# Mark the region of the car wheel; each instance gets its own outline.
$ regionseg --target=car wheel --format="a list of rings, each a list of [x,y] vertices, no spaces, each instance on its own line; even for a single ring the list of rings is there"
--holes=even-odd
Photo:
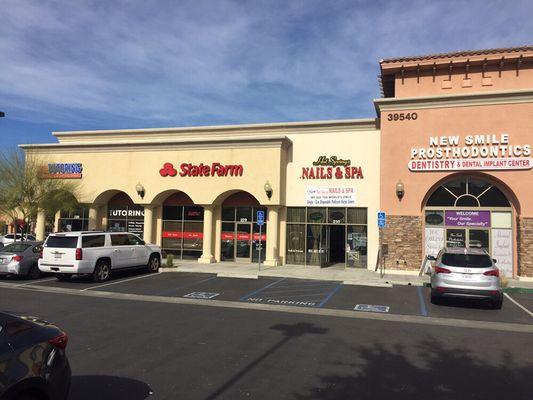
[[[502,309],[503,299],[499,298],[501,299],[492,300],[491,304],[493,309]]]
[[[149,260],[147,268],[148,268],[148,272],[153,273],[159,272],[158,271],[160,267],[160,260],[158,256],[156,255],[151,255]]]
[[[37,279],[41,277],[41,272],[38,267],[37,264],[35,264],[31,266],[29,272],[28,270],[27,278],[32,280]]]
[[[439,305],[443,302],[442,301],[441,297],[432,293],[431,296],[431,303],[435,305]]]
[[[92,275],[92,278],[93,282],[103,282],[108,280],[111,274],[111,267],[108,261],[99,261],[96,265],[94,271]]]
[[[69,274],[57,274],[56,277],[58,280],[63,282],[68,281],[71,279],[71,275]]]

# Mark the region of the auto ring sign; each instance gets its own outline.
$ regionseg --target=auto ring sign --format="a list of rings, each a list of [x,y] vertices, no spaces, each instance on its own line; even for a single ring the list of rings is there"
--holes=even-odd
[[[416,172],[439,171],[484,170],[527,170],[533,168],[533,160],[531,156],[531,144],[511,144],[509,134],[483,134],[479,135],[467,135],[461,140],[460,135],[444,136],[435,136],[429,137],[429,147],[411,147],[411,158],[408,164],[409,170]]]

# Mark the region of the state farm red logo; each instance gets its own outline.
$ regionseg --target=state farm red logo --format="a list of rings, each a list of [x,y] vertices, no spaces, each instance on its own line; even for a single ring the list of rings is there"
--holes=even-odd
[[[174,168],[172,163],[165,163],[163,166],[163,168],[159,170],[160,175],[163,177],[169,176],[173,177],[177,175],[177,170]]]
[[[215,177],[242,176],[244,171],[243,165],[233,165],[235,164],[224,165],[217,162],[210,164],[201,163],[197,165],[189,163],[181,163],[179,169],[180,169],[179,176],[184,177],[208,177],[210,176]],[[164,163],[162,169],[159,170],[160,175],[164,177],[168,176],[173,177],[179,173],[174,167],[172,163]]]

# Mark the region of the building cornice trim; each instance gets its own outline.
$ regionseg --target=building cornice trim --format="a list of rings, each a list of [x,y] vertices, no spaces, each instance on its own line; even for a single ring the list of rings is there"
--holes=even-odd
[[[292,145],[292,141],[285,136],[269,136],[251,137],[246,137],[201,138],[187,138],[171,140],[149,140],[125,142],[110,141],[92,142],[58,143],[36,144],[22,144],[18,146],[27,152],[44,153],[51,151],[58,152],[67,152],[71,153],[80,152],[138,151],[155,149],[159,150],[163,149],[168,150],[182,150],[232,148],[238,147],[241,148],[286,148]]]
[[[377,115],[379,116],[381,112],[411,110],[439,108],[460,107],[507,104],[533,103],[533,88],[519,90],[492,92],[482,92],[474,93],[418,97],[374,99],[374,104]]]

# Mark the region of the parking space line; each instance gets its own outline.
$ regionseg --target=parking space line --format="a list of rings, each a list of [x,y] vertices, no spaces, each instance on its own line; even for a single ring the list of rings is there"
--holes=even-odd
[[[158,272],[154,274],[148,274],[135,277],[127,279],[115,281],[100,285],[88,287],[89,288],[82,289],[80,290],[81,292],[94,289],[112,285],[130,281],[143,278],[152,277],[159,275],[162,272]]]
[[[425,302],[423,293],[422,288],[421,286],[417,286],[416,289],[417,290],[420,307],[421,316],[422,315],[426,317],[428,316],[427,308]]]
[[[38,284],[42,282],[46,282],[56,280],[58,279],[54,277],[52,278],[51,278],[39,280],[30,281],[23,284],[14,285],[14,287],[19,287],[34,284]]]
[[[275,285],[280,282],[284,281],[287,278],[282,278],[265,286],[240,298],[239,300],[242,301],[246,300],[250,297],[255,295],[266,289]]]
[[[320,308],[324,306],[337,292],[341,288],[343,284],[341,283],[339,283],[326,297],[323,301],[319,303],[317,307]]]
[[[186,285],[179,286],[165,291],[158,294],[159,295],[166,295],[174,293],[182,289],[197,285],[217,278],[216,274],[215,276],[210,277],[199,281],[190,283]]]
[[[529,311],[527,308],[522,305],[517,301],[511,297],[511,296],[506,293],[504,293],[504,297],[505,296],[510,300],[516,305],[532,317],[533,317],[533,312]]]

